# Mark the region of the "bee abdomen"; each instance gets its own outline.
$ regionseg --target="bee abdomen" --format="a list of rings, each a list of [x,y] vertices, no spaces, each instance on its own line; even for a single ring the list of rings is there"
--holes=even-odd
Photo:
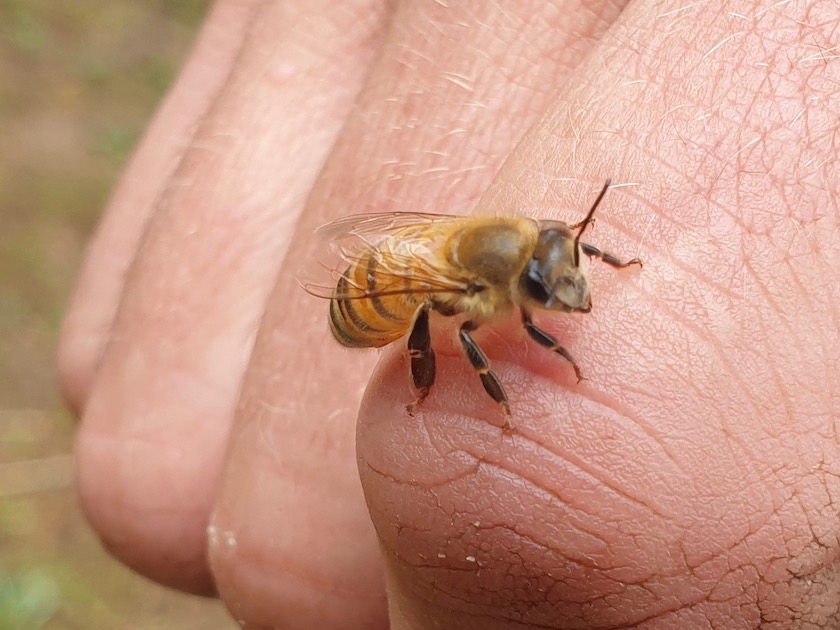
[[[330,328],[337,341],[346,347],[379,347],[389,344],[404,335],[410,325],[417,306],[408,304],[403,296],[380,296],[376,294],[376,255],[371,252],[349,268],[345,272],[340,278],[330,305]],[[361,287],[366,296],[350,297],[354,291],[349,287]]]
[[[376,317],[376,312],[370,299],[360,299],[332,298],[330,305],[330,313],[329,320],[331,331],[338,342],[347,347],[380,347],[388,344],[404,335],[410,324],[411,320],[392,320],[391,325],[386,328],[375,325],[380,321]]]
[[[333,298],[330,302],[329,324],[332,334],[338,342],[347,347],[370,347],[370,345],[360,331],[354,329],[346,323],[346,319],[342,308],[342,304],[345,300],[338,298]]]

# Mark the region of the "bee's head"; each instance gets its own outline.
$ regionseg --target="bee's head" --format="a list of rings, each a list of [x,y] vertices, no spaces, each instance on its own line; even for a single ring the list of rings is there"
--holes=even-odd
[[[519,289],[525,298],[541,308],[552,310],[571,312],[589,312],[591,308],[591,299],[588,280],[588,265],[580,245],[580,237],[592,219],[594,212],[610,185],[609,179],[583,221],[573,227],[559,221],[541,221],[538,243],[531,258],[519,278]]]
[[[582,257],[575,236],[566,224],[554,221],[542,221],[538,244],[531,258],[519,279],[519,288],[523,295],[537,307],[550,310],[588,312],[591,306],[588,278],[588,264]]]

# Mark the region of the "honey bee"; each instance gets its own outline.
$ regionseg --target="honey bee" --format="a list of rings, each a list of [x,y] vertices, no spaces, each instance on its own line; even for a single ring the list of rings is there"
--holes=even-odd
[[[429,319],[432,311],[446,317],[463,316],[457,338],[490,397],[502,406],[505,416],[504,429],[511,430],[511,409],[507,393],[471,334],[480,326],[506,316],[517,306],[526,332],[538,344],[560,355],[571,364],[579,381],[584,378],[573,356],[551,335],[532,323],[533,310],[589,313],[592,308],[588,266],[581,256],[596,257],[615,268],[643,264],[637,257],[625,262],[580,240],[610,185],[609,178],[583,220],[573,225],[554,220],[539,220],[523,217],[470,217],[408,213],[393,213],[350,216],[318,228],[316,234],[327,240],[342,262],[340,268],[331,268],[333,283],[327,287],[303,281],[304,288],[313,295],[330,299],[329,325],[335,339],[344,346],[356,348],[381,347],[407,336],[411,373],[418,397],[406,407],[409,415],[426,399],[435,380],[436,360],[431,341]]]

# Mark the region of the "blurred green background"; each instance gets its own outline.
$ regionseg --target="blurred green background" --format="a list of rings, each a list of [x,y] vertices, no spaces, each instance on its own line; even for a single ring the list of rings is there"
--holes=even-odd
[[[87,240],[106,201],[109,192],[162,95],[173,80],[209,5],[209,0],[0,0],[0,629],[234,628],[219,603],[172,592],[138,577],[107,556],[84,521],[73,490],[71,451],[75,424],[59,401],[54,366],[55,347],[62,314]]]

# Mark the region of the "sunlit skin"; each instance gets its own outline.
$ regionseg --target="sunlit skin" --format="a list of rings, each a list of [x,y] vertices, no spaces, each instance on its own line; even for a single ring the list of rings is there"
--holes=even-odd
[[[739,3],[621,2],[269,2],[220,0],[195,51],[132,162],[95,237],[65,324],[59,360],[63,391],[83,417],[77,447],[79,493],[91,524],[117,558],[163,584],[220,597],[248,628],[586,628],[811,628],[836,626],[840,489],[838,339],[840,234],[835,191],[840,190],[840,70],[835,49],[840,25],[836,2]],[[610,175],[609,207],[585,235],[601,248],[645,259],[644,273],[620,273],[593,263],[594,308],[586,316],[542,317],[537,321],[583,362],[587,379],[579,384],[568,364],[533,344],[517,323],[482,328],[476,336],[515,405],[516,432],[504,433],[487,420],[499,413],[450,335],[438,336],[435,390],[411,418],[404,411],[414,392],[403,346],[361,353],[336,347],[324,318],[324,303],[300,290],[293,273],[314,247],[315,227],[347,215],[398,211],[507,214],[571,221]]]

